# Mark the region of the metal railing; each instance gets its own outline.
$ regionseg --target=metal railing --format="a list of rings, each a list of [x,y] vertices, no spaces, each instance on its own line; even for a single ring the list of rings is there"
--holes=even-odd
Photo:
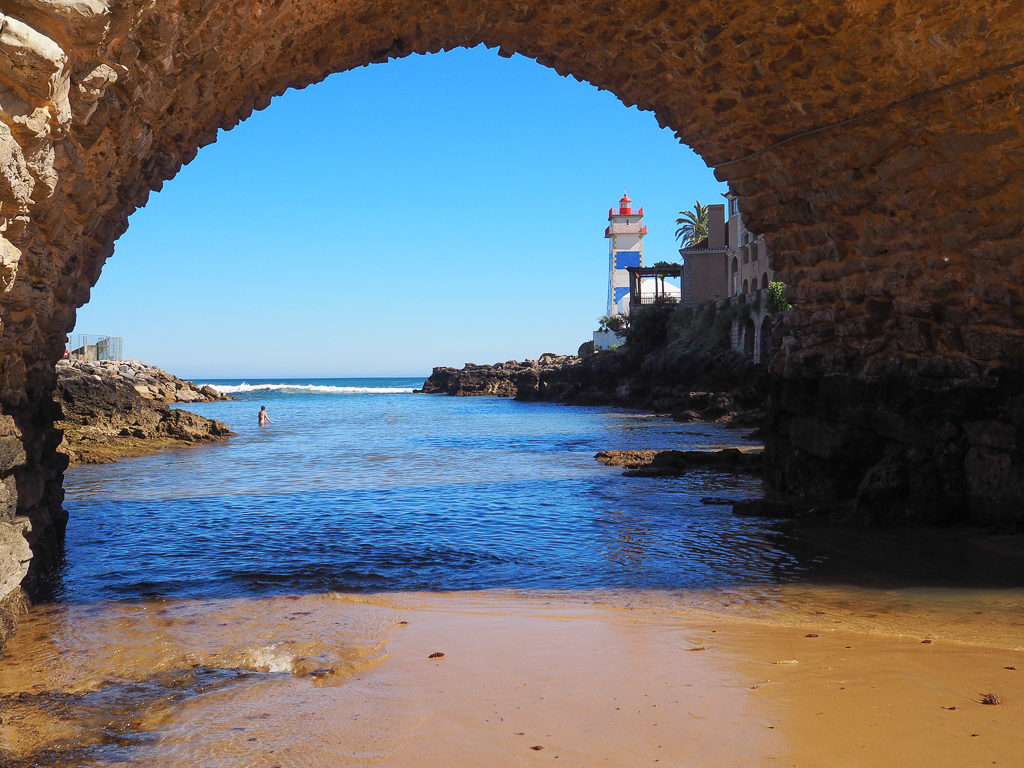
[[[123,338],[105,335],[87,334],[76,334],[71,338],[70,353],[70,359],[93,361],[101,361],[108,360],[117,361],[122,360]]]
[[[651,294],[645,294],[640,296],[638,300],[631,296],[630,303],[641,305],[651,305],[659,303],[664,303],[668,304],[681,302],[680,296],[676,295],[669,295],[661,294],[657,295]]]

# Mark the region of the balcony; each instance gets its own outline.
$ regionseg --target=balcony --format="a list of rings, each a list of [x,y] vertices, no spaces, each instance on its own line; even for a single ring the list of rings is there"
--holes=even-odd
[[[607,226],[605,232],[605,237],[610,237],[614,234],[635,234],[644,237],[647,233],[647,226],[638,224],[616,224]]]
[[[670,304],[676,304],[680,303],[680,296],[674,295],[668,295],[642,294],[637,301],[631,294],[630,299],[630,306],[639,305]]]

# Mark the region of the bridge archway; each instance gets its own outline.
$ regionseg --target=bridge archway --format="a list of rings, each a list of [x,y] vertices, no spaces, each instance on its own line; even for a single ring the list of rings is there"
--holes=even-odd
[[[485,43],[584,79],[656,114],[737,192],[749,230],[765,234],[796,309],[786,318],[771,366],[776,404],[767,427],[767,472],[775,488],[798,497],[848,505],[857,514],[886,517],[962,517],[976,520],[1017,518],[1024,479],[1018,449],[1024,436],[1019,393],[1024,374],[1024,237],[1024,138],[1021,131],[1024,54],[1019,3],[995,0],[980,7],[906,2],[845,4],[816,0],[782,11],[761,2],[724,4],[699,0],[683,8],[664,2],[456,0],[427,4],[405,0],[213,0],[47,2],[11,0],[0,23],[0,300],[0,599],[18,587],[33,551],[38,571],[61,536],[62,466],[52,425],[53,365],[129,215],[203,146],[287,89],[317,82],[328,74],[409,54]]]

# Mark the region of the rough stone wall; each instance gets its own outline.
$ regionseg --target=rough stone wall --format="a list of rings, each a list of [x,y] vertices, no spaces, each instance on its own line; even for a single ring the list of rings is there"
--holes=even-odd
[[[742,308],[731,321],[729,336],[731,350],[747,357],[755,364],[768,364],[768,360],[762,358],[762,353],[766,345],[762,339],[762,330],[766,327],[771,327],[773,318],[768,306],[768,291],[760,290],[737,295],[714,303],[718,312],[731,307]]]
[[[805,430],[884,432],[883,448],[867,449],[859,439],[835,439],[836,446],[862,445],[854,471],[871,475],[891,441],[895,479],[875,500],[896,509],[906,508],[909,441],[919,440],[918,431],[877,426],[869,412],[872,398],[914,391],[915,419],[931,424],[944,419],[938,438],[953,448],[941,461],[959,466],[960,488],[973,484],[968,464],[994,477],[981,491],[958,495],[966,504],[986,493],[998,508],[1020,474],[1021,425],[1006,402],[1024,367],[1022,315],[1024,164],[1021,111],[1024,88],[1024,12],[1018,0],[965,3],[929,0],[808,0],[797,5],[744,1],[457,0],[6,0],[0,19],[0,436],[0,527],[4,541],[30,520],[37,559],[60,532],[61,466],[52,429],[53,364],[129,215],[207,143],[291,86],[302,87],[338,71],[409,54],[485,42],[612,90],[626,103],[650,109],[734,186],[750,229],[765,234],[797,309],[780,330],[773,366],[779,392],[767,462],[784,490],[835,497],[851,490],[835,484],[813,489],[794,467],[806,454],[826,467],[839,449],[801,442]],[[949,418],[928,410],[936,400],[960,403],[965,382],[992,402],[969,413],[953,407]],[[857,408],[835,408],[820,394],[832,380],[847,382]],[[0,548],[0,573],[22,573],[21,555]]]

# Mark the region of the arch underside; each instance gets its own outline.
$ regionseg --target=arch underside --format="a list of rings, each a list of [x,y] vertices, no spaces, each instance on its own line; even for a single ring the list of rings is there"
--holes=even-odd
[[[24,576],[23,527],[40,565],[61,537],[62,470],[52,425],[53,365],[129,215],[203,146],[287,89],[317,82],[329,74],[406,55],[486,43],[588,81],[653,114],[695,150],[738,195],[749,230],[765,234],[795,310],[772,329],[773,407],[766,430],[768,480],[775,489],[799,499],[840,506],[859,519],[1021,520],[1024,403],[1019,396],[1024,360],[1024,236],[1024,140],[1021,116],[1024,88],[1024,13],[1016,0],[940,5],[924,0],[814,0],[781,10],[762,2],[666,2],[475,0],[423,3],[406,0],[122,0],[9,0],[0,21],[0,447],[0,593]]]

